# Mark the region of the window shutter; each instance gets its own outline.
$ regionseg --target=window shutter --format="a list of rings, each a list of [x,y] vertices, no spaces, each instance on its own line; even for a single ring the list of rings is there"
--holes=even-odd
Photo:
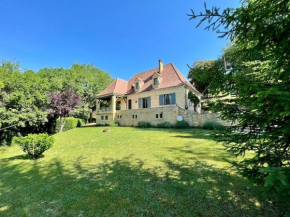
[[[142,107],[142,98],[138,98],[138,106],[140,110]]]
[[[171,104],[176,104],[176,95],[177,94],[173,93],[171,95]]]
[[[159,95],[159,105],[164,105],[164,95]]]
[[[148,108],[151,108],[151,97],[146,98],[148,99]]]

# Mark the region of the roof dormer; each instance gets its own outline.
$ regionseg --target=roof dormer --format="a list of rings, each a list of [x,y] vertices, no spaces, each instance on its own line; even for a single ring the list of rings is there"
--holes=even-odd
[[[162,76],[158,73],[154,73],[154,75],[152,77],[152,87],[154,88],[158,88],[162,81]]]
[[[135,92],[137,92],[141,89],[144,84],[144,81],[142,79],[138,78],[136,78],[134,83],[135,85],[134,86]]]

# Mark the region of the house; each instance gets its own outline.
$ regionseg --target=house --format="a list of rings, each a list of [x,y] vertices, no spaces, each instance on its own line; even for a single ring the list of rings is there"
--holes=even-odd
[[[122,126],[136,126],[141,121],[149,122],[153,125],[163,122],[169,122],[172,124],[176,123],[181,110],[192,110],[194,113],[194,106],[188,99],[188,95],[189,91],[193,92],[199,98],[202,96],[172,63],[163,65],[163,61],[159,60],[159,67],[134,75],[129,81],[127,81],[117,78],[105,89],[97,95],[96,116],[96,120],[97,124],[108,124],[113,122],[117,122]],[[200,112],[201,106],[197,105],[197,112]]]

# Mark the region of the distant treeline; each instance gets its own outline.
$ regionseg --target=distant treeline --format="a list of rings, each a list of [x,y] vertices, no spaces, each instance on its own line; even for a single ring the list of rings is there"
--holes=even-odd
[[[56,118],[49,113],[50,93],[63,93],[70,89],[75,94],[80,96],[81,104],[78,111],[91,111],[94,109],[96,102],[95,96],[107,86],[113,80],[109,73],[93,66],[93,64],[81,64],[75,63],[69,68],[47,68],[41,69],[37,72],[30,70],[21,71],[19,63],[4,61],[0,63],[0,145],[9,145],[14,135],[25,135],[29,133],[38,133],[43,132],[52,133],[55,125]]]

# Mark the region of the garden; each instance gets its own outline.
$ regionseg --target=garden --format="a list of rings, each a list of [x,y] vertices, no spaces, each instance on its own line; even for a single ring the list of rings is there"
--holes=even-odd
[[[110,127],[110,133],[103,133],[103,127],[85,126],[53,135],[54,145],[36,160],[32,160],[16,145],[0,148],[0,181],[1,185],[0,216],[65,216],[180,216],[279,216],[286,207],[274,194],[267,193],[263,186],[256,185],[235,172],[229,162],[237,160],[225,151],[223,146],[213,140],[212,131],[200,129],[172,129],[116,127]]]

